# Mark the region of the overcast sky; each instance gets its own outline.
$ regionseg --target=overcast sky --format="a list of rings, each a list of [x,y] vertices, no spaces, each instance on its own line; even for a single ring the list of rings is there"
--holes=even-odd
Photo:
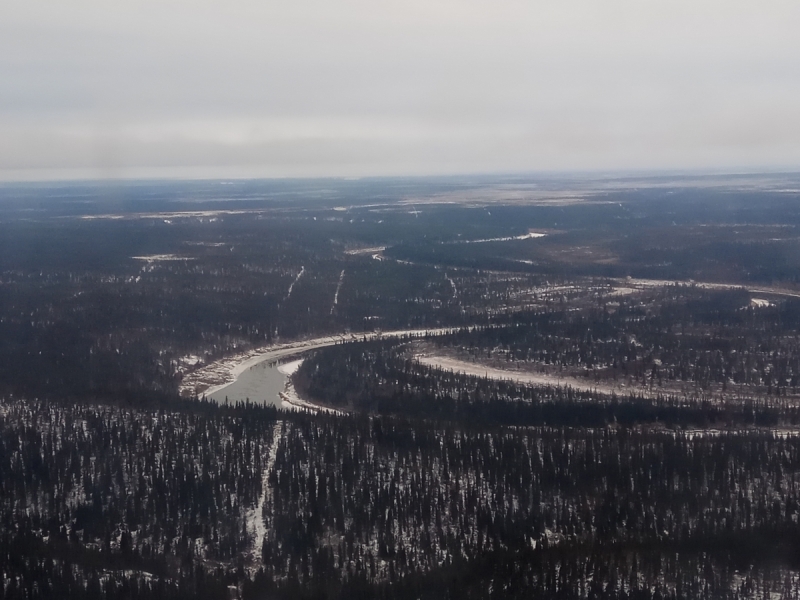
[[[236,177],[397,175],[612,169],[749,169],[800,168],[800,2],[642,0],[540,1],[405,0],[157,1],[138,0],[46,2],[9,0],[0,3],[0,180],[81,177]]]

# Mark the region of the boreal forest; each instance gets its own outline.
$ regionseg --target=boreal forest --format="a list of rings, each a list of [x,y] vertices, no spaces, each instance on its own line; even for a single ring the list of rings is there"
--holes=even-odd
[[[452,178],[312,180],[0,184],[0,597],[4,599],[421,599],[536,598],[639,600],[800,598],[800,176],[615,178]]]

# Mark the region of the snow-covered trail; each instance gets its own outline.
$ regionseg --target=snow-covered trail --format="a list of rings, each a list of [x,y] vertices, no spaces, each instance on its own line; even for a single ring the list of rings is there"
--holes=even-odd
[[[330,313],[332,315],[338,302],[339,293],[343,283],[345,272],[344,268],[341,272],[338,282],[334,297],[333,302]]]
[[[453,298],[457,298],[458,296],[458,290],[456,285],[454,281],[450,276],[445,273],[445,278],[450,284],[452,288],[453,294]]]
[[[259,567],[262,561],[262,550],[267,531],[265,509],[272,506],[272,492],[269,482],[269,477],[274,467],[276,459],[278,446],[283,434],[284,423],[280,421],[273,426],[273,436],[262,475],[262,488],[258,503],[247,513],[247,530],[253,532],[253,541],[249,554],[250,562]]]
[[[300,271],[294,280],[290,285],[287,292],[286,299],[287,300],[290,298],[294,287],[298,282],[303,275],[305,271],[304,266],[301,266],[301,270]]]

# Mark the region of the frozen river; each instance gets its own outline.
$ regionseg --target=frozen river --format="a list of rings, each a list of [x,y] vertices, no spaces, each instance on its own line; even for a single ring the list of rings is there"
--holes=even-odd
[[[252,350],[244,354],[221,359],[189,373],[182,382],[180,392],[184,397],[201,396],[219,402],[224,402],[226,397],[230,403],[249,399],[253,403],[282,406],[278,394],[285,391],[290,376],[299,365],[299,359],[307,352],[335,344],[391,337],[420,337],[426,335],[439,335],[453,332],[456,328],[437,328],[416,330],[400,330],[381,333],[367,332],[356,335],[335,335]],[[291,361],[281,365],[276,364],[278,360]]]
[[[247,399],[254,403],[280,406],[281,402],[278,393],[283,392],[289,376],[283,372],[277,364],[264,361],[250,367],[244,371],[232,382],[211,393],[207,397],[218,402],[224,402],[226,398],[230,402],[243,401]]]

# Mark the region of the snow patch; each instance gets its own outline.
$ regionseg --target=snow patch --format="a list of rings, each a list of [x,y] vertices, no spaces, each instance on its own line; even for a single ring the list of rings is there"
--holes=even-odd
[[[526,234],[515,236],[509,236],[493,238],[488,238],[472,240],[461,240],[446,242],[448,244],[462,244],[479,243],[496,242],[520,240],[533,239],[545,237],[547,234],[539,232],[529,232]]]
[[[279,372],[287,376],[291,376],[298,370],[302,363],[303,363],[304,359],[298,359],[278,366],[277,368]]]
[[[156,254],[152,255],[134,256],[131,259],[149,262],[174,261],[183,261],[194,260],[194,258],[186,257],[181,257],[174,254]]]

